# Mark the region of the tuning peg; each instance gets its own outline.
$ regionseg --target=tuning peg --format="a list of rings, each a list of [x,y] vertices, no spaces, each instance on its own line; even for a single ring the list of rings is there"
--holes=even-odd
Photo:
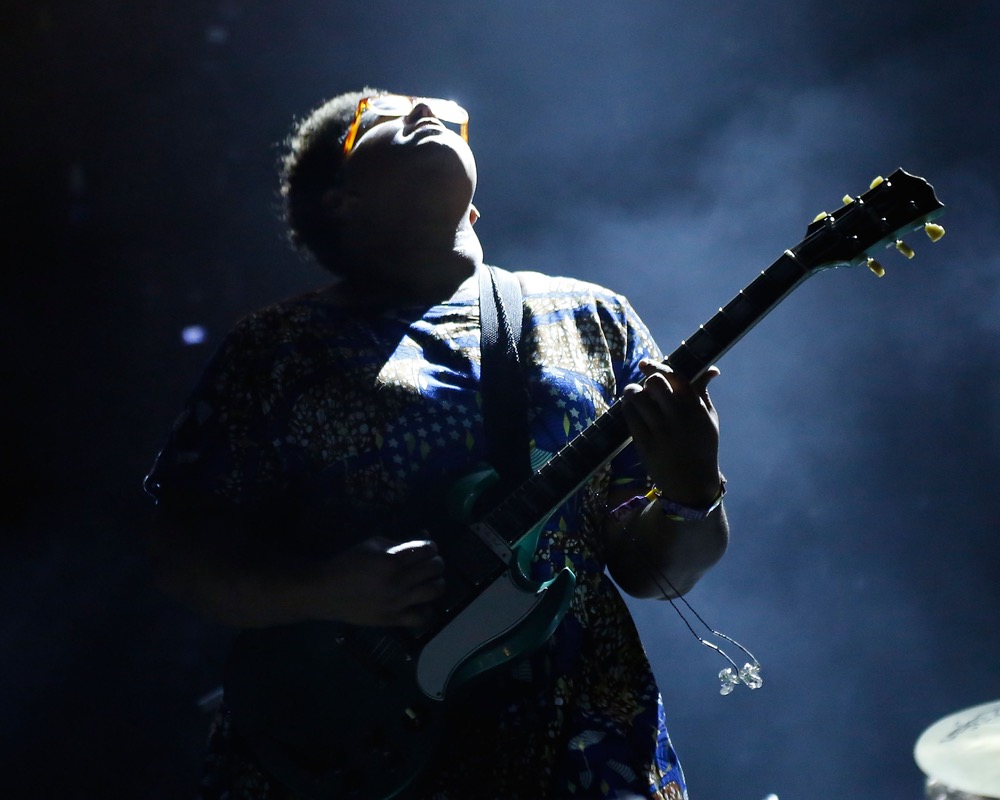
[[[874,189],[875,188],[884,182],[884,178],[878,175],[870,184],[869,189]]]
[[[945,234],[945,229],[940,225],[928,222],[923,226],[927,235],[932,242],[936,242],[942,238]]]
[[[826,218],[827,217],[831,216],[827,211],[822,211],[818,214],[817,214],[813,220],[813,223],[817,222]]]
[[[871,257],[867,258],[867,266],[878,278],[884,277],[885,273],[885,270],[878,261]]]
[[[845,206],[850,204],[854,202],[854,198],[850,195],[843,195],[842,202]]]
[[[915,255],[915,251],[910,247],[901,239],[897,239],[895,243],[896,249],[908,259],[912,259]]]

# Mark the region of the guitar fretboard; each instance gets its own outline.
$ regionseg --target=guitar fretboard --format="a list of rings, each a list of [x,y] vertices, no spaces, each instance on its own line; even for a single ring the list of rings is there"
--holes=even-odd
[[[499,505],[486,515],[483,522],[503,537],[511,546],[629,443],[630,437],[620,399],[616,400],[603,415],[568,443]],[[689,380],[699,377],[775,307],[789,293],[812,273],[795,252],[788,250],[699,328],[663,361],[675,371]]]
[[[868,251],[892,241],[905,229],[916,230],[938,214],[943,207],[927,182],[900,169],[884,179],[876,179],[868,192],[856,198],[845,197],[844,205],[832,213],[819,215],[808,228],[806,236],[794,248],[787,250],[664,360],[672,369],[689,380],[698,378],[783,300],[782,299],[808,277],[830,267],[864,262]],[[630,437],[620,400],[614,402],[602,416],[567,444],[481,521],[512,546],[590,477],[629,443]],[[925,230],[935,242],[944,231]],[[877,264],[869,263],[878,274]]]

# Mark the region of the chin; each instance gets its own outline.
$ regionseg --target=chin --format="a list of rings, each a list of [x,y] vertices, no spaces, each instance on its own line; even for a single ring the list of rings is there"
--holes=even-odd
[[[437,132],[432,136],[427,136],[416,143],[416,148],[425,156],[441,159],[442,163],[450,163],[456,168],[461,170],[474,187],[477,179],[477,170],[474,155],[466,142],[457,134],[451,131]]]
[[[476,176],[474,168],[470,175],[465,164],[451,157],[433,159],[433,163],[421,164],[419,169],[413,176],[412,186],[413,190],[411,197],[419,197],[435,205],[439,205],[456,210],[458,219],[466,216],[476,188]]]

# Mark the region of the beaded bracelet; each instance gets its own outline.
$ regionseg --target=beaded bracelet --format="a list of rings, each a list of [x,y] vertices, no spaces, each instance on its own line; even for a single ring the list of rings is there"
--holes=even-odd
[[[726,481],[723,476],[720,483],[720,490],[716,497],[708,507],[703,509],[692,508],[663,497],[661,491],[654,486],[651,490],[644,495],[637,495],[624,502],[609,512],[611,517],[624,526],[634,517],[654,501],[659,501],[661,509],[667,518],[677,522],[698,521],[705,519],[720,506],[726,493]]]
[[[719,492],[707,508],[694,508],[681,504],[664,497],[661,491],[654,486],[646,496],[650,501],[654,499],[658,500],[662,511],[671,520],[680,522],[693,521],[700,521],[706,518],[721,505],[727,490],[726,480],[723,476],[720,480],[720,487]]]

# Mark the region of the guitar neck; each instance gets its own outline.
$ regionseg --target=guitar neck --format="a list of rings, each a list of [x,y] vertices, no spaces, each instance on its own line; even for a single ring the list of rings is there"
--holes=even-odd
[[[617,399],[597,420],[570,441],[506,499],[484,518],[483,522],[499,534],[512,546],[529,530],[574,492],[590,477],[622,450],[631,440],[621,401]],[[788,294],[812,273],[795,251],[789,249],[663,360],[676,372],[690,381],[698,378],[774,308]],[[807,239],[795,250],[800,250],[808,244]]]
[[[698,378],[783,300],[789,293],[814,272],[805,266],[799,255],[790,249],[783,254],[688,338],[664,360],[674,371],[691,381]]]
[[[944,229],[928,223],[944,208],[927,182],[899,168],[886,178],[873,181],[869,191],[856,198],[844,197],[844,205],[833,213],[822,213],[808,226],[806,236],[762,272],[663,361],[676,372],[690,381],[699,377],[804,280],[822,270],[839,266],[854,266],[865,261],[880,276],[884,271],[867,253],[895,241],[898,250],[911,258],[914,252],[897,238],[900,232],[923,229],[934,242],[944,234]],[[512,546],[631,441],[621,402],[616,400],[602,416],[567,444],[481,521]]]

